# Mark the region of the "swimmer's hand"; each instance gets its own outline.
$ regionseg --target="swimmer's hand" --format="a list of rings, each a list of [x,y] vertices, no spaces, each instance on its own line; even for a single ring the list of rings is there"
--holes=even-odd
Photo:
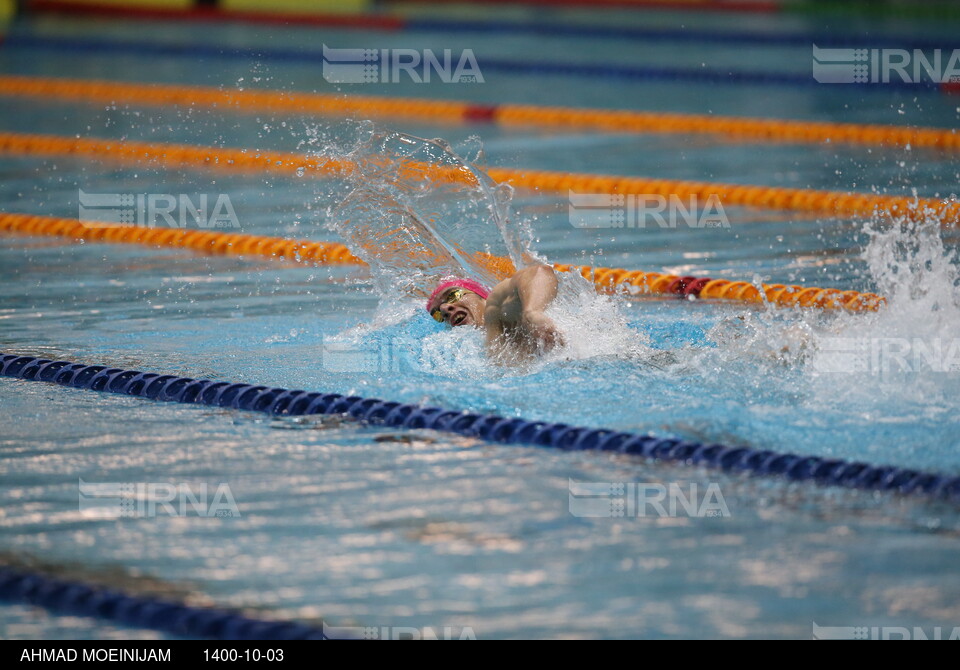
[[[545,352],[564,345],[564,338],[553,321],[541,311],[537,310],[524,311],[521,320],[521,326],[530,341],[536,343],[538,349]]]

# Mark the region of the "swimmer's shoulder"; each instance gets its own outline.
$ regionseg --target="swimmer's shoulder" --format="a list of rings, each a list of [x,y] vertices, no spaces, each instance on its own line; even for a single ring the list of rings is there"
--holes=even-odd
[[[498,283],[492,290],[487,299],[487,307],[501,307],[515,299],[519,299],[519,290],[522,283],[534,281],[539,276],[549,274],[555,281],[556,275],[552,266],[539,264],[526,267],[517,272],[512,276]]]
[[[500,305],[512,292],[516,290],[514,282],[514,277],[511,277],[503,280],[493,287],[487,299],[487,303],[488,307],[492,305]]]

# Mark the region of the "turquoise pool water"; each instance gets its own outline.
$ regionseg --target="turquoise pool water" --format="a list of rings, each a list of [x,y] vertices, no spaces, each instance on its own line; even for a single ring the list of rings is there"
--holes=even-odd
[[[330,419],[282,420],[207,408],[179,407],[0,378],[0,558],[128,588],[279,617],[347,626],[471,627],[478,637],[811,637],[813,623],[824,626],[960,627],[956,508],[928,502],[755,479],[609,456],[485,444],[428,432],[399,433]],[[247,259],[198,256],[190,252],[7,236],[0,246],[0,351],[211,378],[351,394],[960,474],[957,369],[846,373],[825,370],[825,351],[838,338],[895,338],[952,344],[960,318],[955,282],[956,232],[728,207],[729,229],[587,231],[570,226],[565,198],[518,191],[513,220],[533,233],[535,251],[556,262],[880,291],[892,298],[889,309],[874,315],[815,314],[676,300],[569,298],[568,350],[525,369],[499,369],[485,361],[478,332],[441,330],[414,304],[384,305],[367,271],[357,268],[305,268]],[[949,196],[960,178],[956,156],[929,150],[739,143],[718,137],[618,135],[457,125],[379,122],[380,127],[447,140],[456,147],[478,134],[489,165],[834,189]],[[928,93],[714,86],[497,75],[481,85],[346,87],[359,93],[956,127],[960,99]],[[347,185],[310,178],[120,167],[87,159],[0,157],[0,210],[76,217],[79,189],[92,193],[227,193],[245,233],[329,240],[331,213]],[[317,48],[321,45],[475,49],[481,68],[484,54],[589,61],[809,71],[808,48],[663,47],[611,41],[497,38],[160,23],[149,25],[152,42]],[[290,150],[320,150],[353,137],[358,125],[328,119],[3,99],[0,130]],[[0,73],[330,91],[317,66],[262,61],[164,59],[0,48]],[[241,518],[169,517],[97,520],[78,510],[78,481],[229,483]],[[720,486],[729,517],[582,518],[571,514],[569,481]],[[8,605],[0,609],[2,637],[156,637],[152,634]],[[15,25],[15,34],[132,39],[147,24],[38,18]],[[800,29],[795,19],[753,18],[749,29]],[[929,26],[897,24],[870,29],[929,36]]]

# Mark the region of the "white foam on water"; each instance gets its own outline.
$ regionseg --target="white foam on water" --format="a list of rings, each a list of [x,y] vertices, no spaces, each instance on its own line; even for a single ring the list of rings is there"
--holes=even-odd
[[[372,321],[340,335],[358,344],[358,338],[373,337],[412,318],[423,305],[406,299],[427,295],[440,277],[452,274],[470,276],[492,287],[501,279],[475,260],[478,252],[511,259],[516,268],[543,261],[531,248],[533,237],[531,223],[514,219],[510,211],[512,189],[495,183],[475,162],[483,159],[483,148],[475,137],[456,151],[442,140],[427,140],[400,133],[383,133],[364,127],[345,157],[359,166],[357,172],[348,179],[351,190],[343,201],[330,209],[330,227],[344,237],[352,251],[369,263],[375,287],[382,299]],[[563,334],[564,344],[537,361],[517,360],[506,366],[507,374],[528,374],[553,363],[597,357],[643,357],[650,354],[645,335],[630,328],[616,297],[598,295],[590,282],[571,272],[560,275],[559,295],[547,312]],[[471,328],[444,329],[422,335],[422,347],[411,341],[404,344],[419,369],[443,376],[473,375],[484,379],[504,374],[504,367],[492,365],[486,355],[482,331]],[[451,169],[464,176],[462,181],[437,180],[432,168]],[[327,153],[343,152],[343,147],[326,146]]]
[[[576,273],[559,273],[560,285],[557,298],[547,311],[563,334],[565,345],[548,354],[546,361],[571,360],[580,360],[597,357],[641,358],[651,354],[649,338],[646,334],[630,328],[622,307],[623,297],[598,293],[592,283]]]
[[[883,417],[892,420],[898,415],[918,411],[929,417],[955,412],[960,406],[960,292],[958,288],[957,253],[944,245],[940,223],[933,219],[922,222],[898,221],[883,228],[872,223],[865,228],[870,239],[863,256],[879,293],[887,298],[888,305],[875,313],[842,315],[819,334],[807,367],[812,387],[818,395],[859,406],[883,408]]]
[[[328,155],[348,162],[352,166],[346,177],[349,192],[328,211],[328,226],[343,237],[351,251],[369,264],[375,284],[384,295],[425,297],[440,278],[449,275],[466,275],[492,286],[506,275],[486,259],[495,256],[518,268],[534,260],[529,248],[530,230],[509,220],[511,187],[494,182],[483,170],[459,154],[442,139],[429,140],[397,132],[362,132],[351,150],[339,156],[337,148],[330,148]],[[478,142],[472,141],[463,149],[476,159],[483,156]]]

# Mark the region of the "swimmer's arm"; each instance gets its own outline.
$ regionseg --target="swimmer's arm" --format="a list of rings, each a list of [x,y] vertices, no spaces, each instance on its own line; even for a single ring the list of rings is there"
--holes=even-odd
[[[547,350],[563,343],[562,337],[554,323],[544,312],[557,296],[558,280],[556,273],[551,266],[539,265],[523,269],[514,276],[512,281],[517,291],[522,308],[521,324],[527,336]]]
[[[487,302],[484,317],[484,326],[486,333],[486,338],[485,342],[487,351],[490,356],[494,358],[498,358],[503,354],[504,344],[504,326],[502,321],[499,300],[498,286],[491,294],[490,298]]]
[[[556,274],[552,267],[544,265],[538,265],[523,269],[515,274],[512,281],[520,299],[524,315],[542,313],[556,297],[557,293],[558,281]]]

